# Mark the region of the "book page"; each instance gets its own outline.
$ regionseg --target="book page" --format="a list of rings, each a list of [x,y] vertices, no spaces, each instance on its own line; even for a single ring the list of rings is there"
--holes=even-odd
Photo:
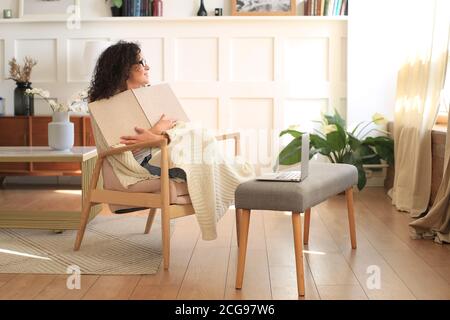
[[[189,122],[189,119],[180,103],[178,99],[168,84],[160,84],[158,85],[150,86],[137,89],[133,89],[133,92],[152,126],[159,120],[162,114],[165,114],[167,118],[185,122]]]
[[[109,146],[112,146],[120,143],[120,137],[126,135],[136,135],[135,127],[139,127],[147,129],[151,127],[151,125],[138,102],[132,90],[127,90],[108,99],[104,99],[88,104],[89,109],[99,128]]]

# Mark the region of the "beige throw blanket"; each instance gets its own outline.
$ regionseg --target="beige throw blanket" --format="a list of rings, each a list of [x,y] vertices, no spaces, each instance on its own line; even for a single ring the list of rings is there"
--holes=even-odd
[[[216,224],[234,202],[234,193],[237,186],[241,183],[254,177],[254,167],[239,157],[229,158],[225,157],[212,133],[205,130],[193,128],[188,124],[180,123],[175,127],[167,132],[171,140],[168,149],[170,161],[169,168],[176,167],[183,169],[186,173],[189,193],[202,234],[202,240],[212,240],[217,239]],[[125,188],[140,181],[147,179],[156,179],[160,178],[152,175],[135,160],[131,151],[118,155],[107,157],[118,179]],[[94,121],[93,122],[94,132],[98,149],[105,150],[107,145]],[[152,152],[151,165],[160,166],[160,152],[156,147]]]

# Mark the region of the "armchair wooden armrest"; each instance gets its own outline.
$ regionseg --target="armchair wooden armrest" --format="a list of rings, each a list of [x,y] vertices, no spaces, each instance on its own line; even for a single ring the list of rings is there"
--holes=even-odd
[[[162,140],[155,141],[149,142],[151,141],[139,143],[132,145],[115,148],[111,147],[104,151],[99,153],[98,156],[100,158],[104,158],[108,156],[119,154],[127,151],[131,151],[136,149],[140,149],[150,147],[160,147],[161,149],[167,147],[167,141],[164,137],[160,139]]]
[[[234,133],[230,133],[216,136],[216,140],[219,141],[227,140],[230,139],[234,139],[235,145],[235,154],[236,156],[240,154],[240,133],[238,132],[232,132]]]

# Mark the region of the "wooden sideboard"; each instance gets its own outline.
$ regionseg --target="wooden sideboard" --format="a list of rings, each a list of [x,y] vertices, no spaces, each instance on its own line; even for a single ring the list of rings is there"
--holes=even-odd
[[[4,116],[0,118],[0,146],[48,146],[48,123],[51,122],[51,116]],[[60,176],[62,175],[75,176],[81,175],[81,165],[78,163],[57,162],[51,163],[26,162],[28,163],[0,163],[0,178],[6,176],[28,175],[39,176]],[[74,146],[95,146],[95,142],[92,130],[90,116],[71,116],[70,121],[74,123]]]

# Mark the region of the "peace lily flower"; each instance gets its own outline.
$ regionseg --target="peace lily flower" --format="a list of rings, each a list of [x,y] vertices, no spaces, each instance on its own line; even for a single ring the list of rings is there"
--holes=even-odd
[[[375,124],[380,125],[386,125],[388,121],[387,120],[383,115],[379,113],[376,113],[372,116],[372,120]]]
[[[338,130],[336,125],[332,124],[330,125],[326,125],[323,127],[323,131],[325,135],[336,131]]]
[[[301,127],[300,126],[299,124],[295,124],[291,125],[287,128],[290,130],[297,130]]]

